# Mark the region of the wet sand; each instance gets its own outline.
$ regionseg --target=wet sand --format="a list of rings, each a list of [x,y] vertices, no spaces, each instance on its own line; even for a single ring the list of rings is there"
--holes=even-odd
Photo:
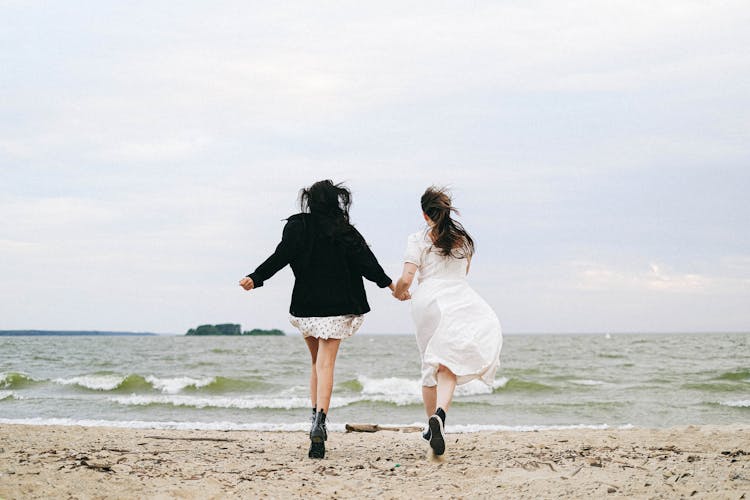
[[[126,429],[99,427],[0,425],[0,498],[216,498],[239,497],[298,498],[316,496],[335,498],[420,498],[428,496],[447,498],[599,498],[603,497],[670,498],[750,498],[750,424],[730,426],[692,426],[667,429],[581,430],[526,432],[488,432],[448,435],[446,455],[435,459],[417,433],[382,431],[375,433],[331,433],[327,443],[328,453],[324,460],[307,459],[308,438],[304,432],[191,431]]]

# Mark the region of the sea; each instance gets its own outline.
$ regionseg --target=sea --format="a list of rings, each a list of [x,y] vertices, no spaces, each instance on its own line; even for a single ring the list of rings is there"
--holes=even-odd
[[[0,424],[82,425],[139,428],[291,431],[308,429],[311,410],[308,394],[309,356],[304,342],[298,335],[278,337],[96,336],[0,337]],[[693,424],[733,424],[750,422],[750,334],[600,334],[576,335],[505,335],[500,368],[492,387],[477,381],[458,387],[453,405],[448,413],[447,432],[494,430],[526,431],[562,428],[598,428],[665,427]],[[422,425],[426,419],[421,401],[419,353],[413,335],[359,335],[343,341],[337,359],[329,429],[342,432],[346,423],[372,423],[392,425]]]

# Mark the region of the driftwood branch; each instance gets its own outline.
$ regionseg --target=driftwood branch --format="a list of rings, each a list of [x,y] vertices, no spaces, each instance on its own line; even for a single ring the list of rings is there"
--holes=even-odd
[[[346,424],[345,426],[346,432],[363,432],[372,433],[380,431],[411,432],[420,432],[424,429],[418,426],[391,426],[375,424],[358,424]]]

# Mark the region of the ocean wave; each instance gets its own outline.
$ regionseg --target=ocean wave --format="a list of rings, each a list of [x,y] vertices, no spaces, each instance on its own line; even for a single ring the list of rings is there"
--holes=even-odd
[[[501,377],[496,379],[491,387],[479,380],[474,380],[466,384],[457,387],[455,393],[456,396],[469,396],[476,395],[491,394],[498,390],[505,389],[511,380],[511,379],[505,377]]]
[[[569,382],[573,384],[587,386],[594,386],[603,385],[606,383],[605,382],[597,380],[585,379],[581,379],[579,380],[570,380]]]
[[[53,380],[54,383],[61,385],[69,385],[91,390],[100,391],[113,391],[134,392],[140,390],[148,390],[153,389],[153,385],[142,376],[133,374],[125,376],[110,374],[92,374],[63,378],[58,378]]]
[[[360,393],[363,397],[359,399],[380,402],[391,403],[402,406],[421,403],[421,385],[419,380],[394,377],[384,378],[372,378],[364,376],[359,376],[358,380],[362,388]]]
[[[178,407],[189,407],[198,409],[207,408],[263,409],[283,409],[288,410],[311,407],[309,398],[298,397],[254,398],[202,397],[183,395],[139,395],[133,394],[128,396],[117,396],[109,398],[109,401],[126,406],[139,406],[166,405]],[[330,406],[333,408],[346,406],[358,400],[353,398],[337,398],[333,397]]]
[[[723,373],[715,379],[720,380],[739,381],[746,382],[750,381],[750,370],[744,369],[741,369]]]
[[[734,401],[720,402],[719,404],[722,406],[734,407],[745,408],[750,408],[750,400],[737,400],[739,401]]]
[[[398,406],[415,405],[422,405],[422,389],[421,380],[395,377],[381,378],[372,378],[365,376],[360,376],[355,380],[347,381],[341,384],[345,388],[356,392],[359,387],[360,401],[368,401],[394,404]],[[457,387],[455,393],[456,398],[486,394],[492,394],[494,390],[504,387],[509,380],[505,378],[499,378],[491,388],[479,380],[475,380]]]
[[[365,376],[361,376],[357,378],[338,383],[337,388],[357,393],[362,397],[357,401],[368,401],[394,404],[400,406],[422,404],[422,388],[420,380],[399,377],[373,378]],[[491,387],[478,379],[456,387],[455,396],[458,401],[462,398],[480,395],[488,395],[500,391],[528,391],[532,392],[553,389],[543,384],[516,379],[511,379],[504,377],[497,378]]]
[[[4,390],[0,390],[0,401],[2,401],[8,399],[16,399],[17,395],[12,391]]]
[[[215,348],[213,348],[209,350],[211,353],[222,354],[235,354],[237,350],[233,349]]]
[[[139,429],[190,430],[222,430],[264,431],[309,432],[309,421],[289,423],[276,423],[264,422],[248,424],[224,421],[208,422],[148,421],[133,420],[129,421],[58,418],[38,418],[16,419],[0,418],[0,424],[20,425],[108,427]],[[467,425],[446,425],[446,432],[454,434],[501,431],[512,432],[530,432],[554,430],[587,429],[595,430],[618,429],[633,429],[634,425],[628,424],[613,426],[606,424],[541,425],[496,425],[471,424]],[[345,432],[345,424],[327,423],[328,431],[337,432]],[[392,424],[396,426],[423,426],[421,422],[406,424]]]
[[[493,392],[543,392],[555,390],[555,387],[537,382],[515,378],[509,378],[511,379],[506,379],[504,384],[494,388]]]
[[[336,384],[336,389],[344,390],[352,392],[360,392],[363,388],[362,383],[357,379],[350,379]]]
[[[216,393],[239,392],[249,392],[271,388],[271,384],[257,379],[241,379],[219,376],[210,377],[206,384],[205,378],[198,381],[200,382],[195,384],[189,383],[180,390],[190,391]]]
[[[194,378],[185,376],[169,378],[160,378],[150,375],[145,378],[156,390],[166,394],[176,394],[187,388],[198,389],[207,386],[217,380],[213,377]]]
[[[37,381],[25,373],[17,372],[4,372],[0,374],[0,389],[17,389],[31,385],[37,382]]]
[[[184,391],[189,392],[201,391],[215,393],[255,390],[268,386],[262,382],[255,380],[234,379],[226,377],[205,377],[197,378],[184,376],[180,377],[162,378],[151,375],[143,376],[137,374],[121,375],[106,373],[100,373],[73,377],[56,379],[52,381],[61,385],[71,385],[90,390],[112,392],[135,393],[156,391],[166,394],[177,394]]]
[[[680,387],[687,389],[704,391],[705,392],[744,392],[748,389],[740,385],[729,382],[701,382],[699,383],[690,383],[684,384]]]

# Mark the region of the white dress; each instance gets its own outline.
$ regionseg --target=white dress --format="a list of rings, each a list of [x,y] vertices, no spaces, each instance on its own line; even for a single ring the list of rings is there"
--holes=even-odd
[[[435,386],[437,368],[441,364],[449,368],[457,377],[457,384],[461,385],[476,378],[491,386],[498,368],[502,341],[501,325],[494,311],[466,282],[467,260],[441,255],[433,245],[428,234],[429,228],[409,236],[404,260],[418,266],[418,286],[412,295],[411,310],[416,329],[416,337],[422,360],[422,386]]]

